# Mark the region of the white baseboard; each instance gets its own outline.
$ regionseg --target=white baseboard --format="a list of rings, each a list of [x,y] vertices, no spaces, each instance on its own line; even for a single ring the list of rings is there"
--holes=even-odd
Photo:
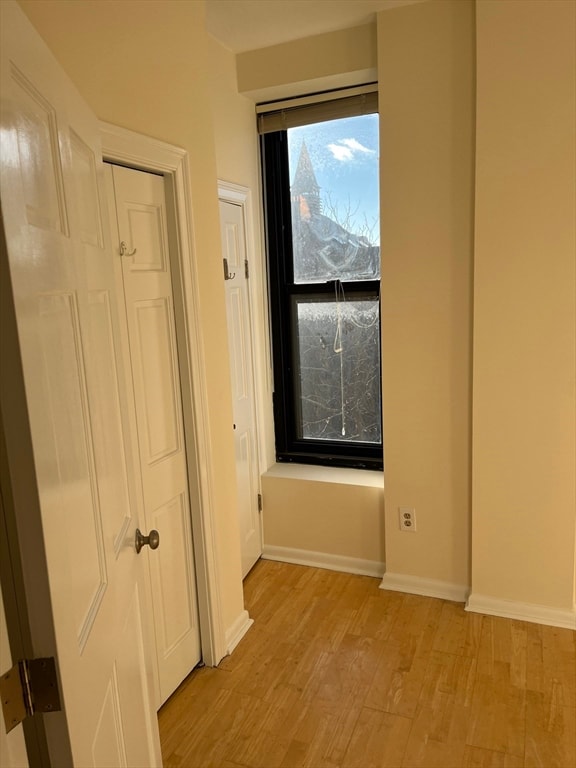
[[[468,599],[465,609],[467,611],[542,624],[576,630],[576,609],[558,609],[545,606],[500,599],[472,593]]]
[[[237,618],[231,626],[227,629],[225,637],[226,645],[226,653],[230,655],[247,632],[254,622],[254,620],[250,618],[248,613],[245,609]]]
[[[401,574],[385,573],[380,584],[380,588],[382,589],[444,599],[459,602],[465,602],[469,591],[469,587],[448,582],[420,577]]]
[[[342,572],[381,578],[385,570],[385,564],[380,562],[349,557],[340,555],[269,545],[265,545],[263,549],[262,558],[272,560],[315,567]]]

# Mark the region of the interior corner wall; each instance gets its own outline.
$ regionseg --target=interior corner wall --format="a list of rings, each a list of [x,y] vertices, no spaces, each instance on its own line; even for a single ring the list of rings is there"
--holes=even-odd
[[[389,9],[378,14],[378,70],[381,136],[381,186],[382,320],[384,471],[386,517],[386,572],[467,587],[470,583],[471,341],[473,234],[474,94],[474,4],[468,1],[434,1]],[[398,507],[410,507],[416,510],[417,534],[399,531]]]
[[[204,23],[204,2],[180,2],[176,0],[142,0],[63,2],[51,0],[21,0],[21,6],[90,106],[100,119],[182,147],[188,151],[191,170],[193,237],[199,284],[201,328],[203,341],[211,442],[217,562],[224,626],[231,627],[243,610],[236,490],[234,445],[231,429],[232,407],[228,356],[221,353],[227,348],[227,331],[221,262],[217,180],[211,105],[209,91],[211,83],[207,65],[209,52]]]
[[[491,2],[479,0],[477,7],[477,127],[474,350],[472,596],[527,603],[574,612],[574,587],[576,507],[576,396],[575,387],[576,323],[576,287],[575,283],[576,137],[576,4],[559,0]]]

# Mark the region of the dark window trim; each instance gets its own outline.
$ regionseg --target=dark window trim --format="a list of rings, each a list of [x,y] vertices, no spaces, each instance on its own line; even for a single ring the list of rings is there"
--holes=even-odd
[[[277,461],[379,470],[383,469],[383,449],[381,444],[303,439],[297,439],[293,368],[293,338],[291,304],[294,296],[317,295],[329,298],[334,296],[335,282],[295,284],[293,277],[291,211],[287,131],[279,131],[260,135],[263,176],[263,188],[270,299],[270,314],[272,333],[272,355],[274,375],[274,413]],[[370,297],[378,298],[380,281],[343,281],[342,285],[347,299]]]

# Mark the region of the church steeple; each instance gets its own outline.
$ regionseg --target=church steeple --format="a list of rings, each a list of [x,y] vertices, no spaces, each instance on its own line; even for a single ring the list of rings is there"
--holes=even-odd
[[[303,139],[299,158],[291,189],[291,196],[293,201],[305,201],[310,212],[317,214],[321,213],[320,187],[317,182],[313,167],[305,141]]]

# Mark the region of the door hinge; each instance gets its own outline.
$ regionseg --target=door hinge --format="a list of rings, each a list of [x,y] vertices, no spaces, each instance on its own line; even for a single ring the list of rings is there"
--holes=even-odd
[[[247,259],[244,261],[245,271],[245,278],[248,279],[249,277],[249,263]]]
[[[258,510],[261,514],[263,506],[262,503],[262,494],[260,493],[258,493],[257,501],[258,505]]]
[[[26,718],[38,713],[45,713],[62,710],[56,672],[55,658],[51,657],[18,661],[10,670],[0,676],[0,693],[5,724],[7,733]]]

